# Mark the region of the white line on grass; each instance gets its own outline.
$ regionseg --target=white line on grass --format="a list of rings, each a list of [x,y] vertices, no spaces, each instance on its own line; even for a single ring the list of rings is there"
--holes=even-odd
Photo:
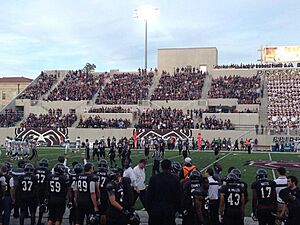
[[[233,153],[234,152],[231,152],[222,157],[217,160],[216,160],[201,170],[200,172],[203,172],[204,171],[215,163],[220,161]]]
[[[273,168],[272,170],[273,177],[274,181],[276,178],[275,173]],[[272,161],[271,153],[270,152],[268,153],[270,161]]]

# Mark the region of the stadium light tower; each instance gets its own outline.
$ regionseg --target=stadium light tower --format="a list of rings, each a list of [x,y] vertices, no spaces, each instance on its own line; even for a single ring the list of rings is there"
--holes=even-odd
[[[146,5],[134,10],[133,14],[134,18],[136,18],[145,22],[145,69],[147,72],[147,47],[147,31],[148,21],[154,20],[159,14],[159,9],[149,5]]]

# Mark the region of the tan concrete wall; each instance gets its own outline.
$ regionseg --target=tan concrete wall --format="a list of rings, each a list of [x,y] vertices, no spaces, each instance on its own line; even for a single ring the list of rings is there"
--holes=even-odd
[[[232,124],[237,125],[254,125],[259,124],[259,117],[258,113],[203,113],[203,118],[207,117],[214,116],[218,119],[222,119],[224,122],[225,118],[226,120],[230,119]]]
[[[175,68],[179,67],[180,68],[189,65],[193,67],[199,68],[200,65],[207,65],[210,72],[217,63],[218,53],[216,48],[167,48],[165,49],[158,49],[158,67],[159,71],[165,70],[173,74]]]
[[[0,84],[0,106],[1,108],[7,105],[8,104],[20,93],[30,84],[30,82],[26,83],[22,82],[22,83],[2,82]],[[2,99],[3,93],[5,92],[6,94],[6,99]],[[19,83],[19,88],[18,86]]]

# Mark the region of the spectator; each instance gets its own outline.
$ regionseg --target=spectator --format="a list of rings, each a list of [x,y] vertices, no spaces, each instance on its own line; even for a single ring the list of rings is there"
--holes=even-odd
[[[77,127],[80,128],[121,128],[126,128],[130,127],[131,123],[129,120],[125,119],[104,119],[97,115],[98,116],[91,117],[93,116],[89,116],[86,120],[83,120],[81,117]]]
[[[11,109],[5,109],[5,110],[4,114],[0,114],[0,127],[11,127],[15,126],[17,122],[21,121],[23,114],[19,112],[15,111],[14,111]]]
[[[62,114],[62,110],[60,109],[49,109],[48,114],[42,114],[38,115],[36,114],[30,113],[28,117],[25,121],[21,123],[21,127],[30,128],[62,128],[71,127],[73,124],[77,119],[77,117],[75,113],[66,114]]]
[[[104,82],[104,75],[95,76],[91,74],[86,74],[80,70],[78,71],[70,71],[60,83],[48,96],[48,101],[72,101],[91,100],[94,94],[96,94],[99,88]]]
[[[213,130],[232,130],[234,129],[233,125],[230,120],[231,119],[226,120],[225,118],[224,122],[222,119],[218,119],[214,116],[210,116],[212,117],[205,117],[203,122],[200,125],[200,129]]]
[[[96,100],[96,104],[137,104],[139,100],[147,99],[149,88],[152,84],[152,80],[154,75],[153,73],[144,74],[128,73],[124,73],[120,74],[114,74],[111,83],[107,84],[104,89],[100,91]]]
[[[206,74],[198,70],[190,71],[186,68],[182,68],[180,71],[178,68],[176,73],[172,76],[168,73],[164,72],[163,73],[159,81],[159,85],[154,91],[153,95],[151,96],[151,100],[193,100],[200,99],[203,86]]]
[[[57,81],[57,76],[55,75],[49,74],[51,75],[46,74],[43,72],[41,72],[41,73],[37,79],[35,80],[38,80],[34,83],[30,85],[22,92],[18,98],[21,99],[28,99],[35,100],[39,99],[42,95],[46,94]]]
[[[170,108],[152,109],[146,109],[148,110],[142,112],[139,118],[138,125],[137,123],[136,128],[147,129],[189,129],[194,128],[194,122],[189,114],[184,114],[182,109],[172,109],[169,107]]]
[[[92,113],[129,113],[133,112],[128,108],[127,109],[123,108],[120,106],[117,106],[113,107],[106,107],[96,108],[92,108],[87,112]]]
[[[224,77],[220,77],[212,80],[212,84],[211,88],[208,93],[210,98],[237,98],[239,104],[260,104],[260,99],[259,101],[260,94],[261,80],[259,76],[248,77],[234,76]]]

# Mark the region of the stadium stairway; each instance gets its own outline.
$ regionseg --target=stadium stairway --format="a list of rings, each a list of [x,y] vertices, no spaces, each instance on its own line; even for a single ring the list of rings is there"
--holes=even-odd
[[[147,99],[149,99],[150,101],[152,94],[153,94],[156,87],[158,86],[160,78],[161,78],[161,75],[157,75],[155,74],[153,78],[153,82],[150,88],[149,89],[149,93]]]
[[[57,81],[51,88],[47,93],[41,96],[40,100],[45,99],[47,99],[50,92],[54,90],[64,78],[67,73],[68,72],[63,73],[63,74],[61,73],[58,79],[57,80]]]
[[[212,75],[210,74],[208,74],[205,79],[204,82],[203,88],[202,89],[201,98],[203,99],[207,99],[208,97],[208,93],[211,87],[212,79]]]
[[[265,76],[262,77],[263,93],[263,97],[261,99],[261,103],[259,113],[259,118],[260,124],[264,125],[265,127],[268,126],[268,94],[267,81]]]
[[[107,84],[111,82],[111,77],[109,73],[107,76],[107,78],[106,76],[103,84],[99,89],[95,95],[93,97],[91,101],[89,101],[87,105],[89,108],[92,107],[96,106],[96,104],[95,103],[99,93],[99,91],[103,90]]]

